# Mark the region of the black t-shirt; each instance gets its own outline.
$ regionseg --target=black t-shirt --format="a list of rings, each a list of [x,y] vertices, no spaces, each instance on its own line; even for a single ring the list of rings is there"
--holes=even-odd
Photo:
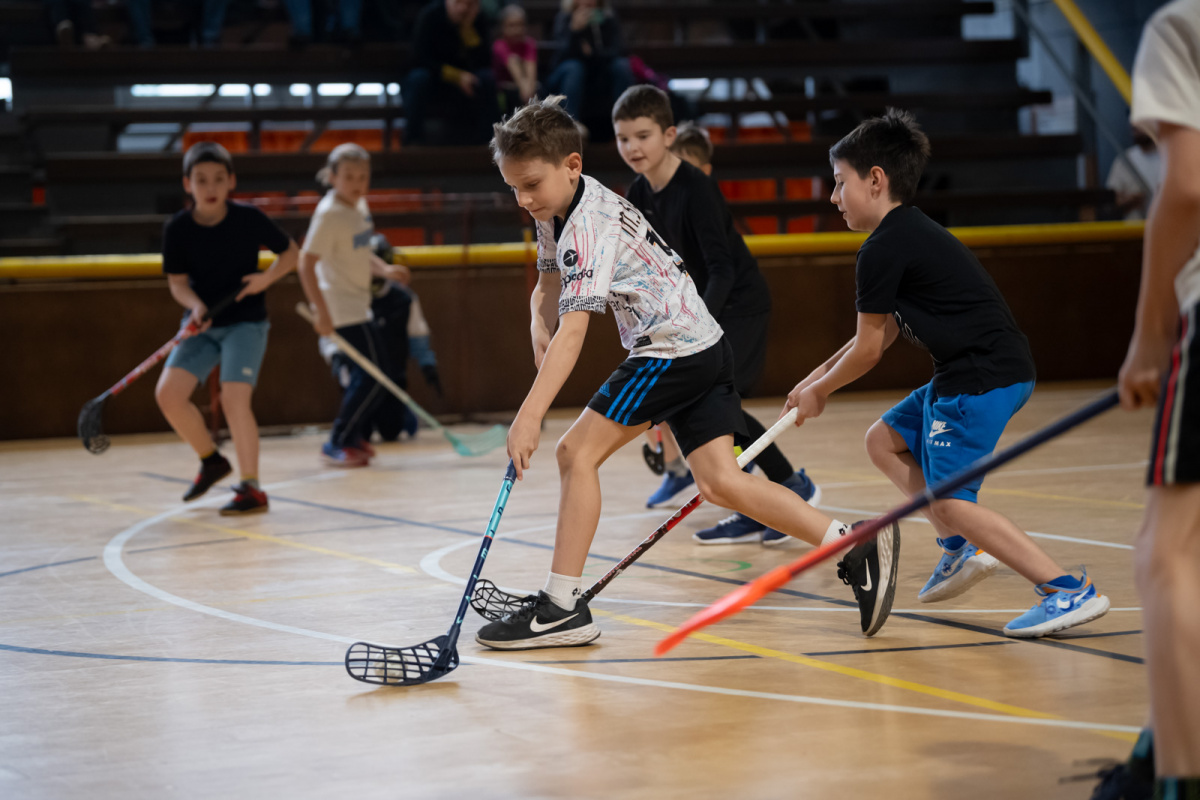
[[[629,188],[627,199],[642,212],[657,233],[683,258],[684,264],[711,314],[719,321],[724,317],[749,316],[768,312],[771,306],[769,289],[742,237],[735,228],[732,215],[715,181],[690,163],[682,161],[671,180],[660,192],[653,192],[646,177],[639,175]]]
[[[168,274],[187,274],[191,288],[210,309],[242,285],[244,276],[257,272],[260,247],[265,246],[277,254],[288,249],[292,240],[261,211],[249,205],[227,201],[227,214],[221,222],[212,226],[197,224],[189,210],[178,211],[165,225],[163,239],[163,271]],[[248,296],[216,316],[213,322],[214,328],[240,322],[266,320],[267,314],[264,293]]]
[[[938,397],[980,393],[1035,379],[1035,369],[1028,343],[999,290],[973,253],[949,232],[912,206],[900,206],[890,211],[859,249],[856,268],[857,310],[861,313],[893,314],[903,336],[932,355],[935,367],[933,388]]]

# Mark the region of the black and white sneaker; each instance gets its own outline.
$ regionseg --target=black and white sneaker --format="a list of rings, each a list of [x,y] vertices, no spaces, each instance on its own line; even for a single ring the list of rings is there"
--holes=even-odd
[[[476,635],[477,642],[490,648],[504,650],[516,650],[587,645],[600,636],[600,630],[593,622],[590,612],[585,602],[577,600],[574,610],[565,610],[556,605],[544,591],[539,591],[537,595],[517,610],[496,621],[483,626]]]
[[[892,523],[871,540],[862,543],[849,550],[837,565],[839,578],[851,587],[860,609],[861,626],[864,635],[870,637],[880,630],[888,618],[893,602],[896,584],[900,543],[900,531],[897,523]]]

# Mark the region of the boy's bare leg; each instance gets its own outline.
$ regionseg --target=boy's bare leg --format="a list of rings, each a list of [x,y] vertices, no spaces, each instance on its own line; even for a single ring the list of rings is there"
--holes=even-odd
[[[647,425],[632,427],[621,425],[586,407],[580,416],[558,443],[555,452],[559,467],[561,487],[555,546],[551,570],[555,574],[574,577],[581,576],[599,520],[601,507],[601,494],[598,469],[612,454],[647,430]]]
[[[259,434],[256,419],[253,413],[251,402],[253,387],[247,382],[222,382],[221,404],[228,424],[235,448],[241,477],[245,479],[258,479],[259,445]]]
[[[1196,666],[1200,661],[1200,617],[1194,612],[1200,605],[1200,484],[1149,488],[1146,511],[1135,549],[1135,577],[1143,608],[1155,751],[1155,767],[1157,775],[1189,778],[1200,777],[1200,684],[1196,680]]]
[[[874,465],[903,493],[910,496],[923,490],[926,486],[921,469],[901,435],[881,420],[877,420],[868,431],[866,438],[866,449]],[[961,535],[970,541],[971,537],[960,531],[952,530],[927,508],[921,512],[931,523],[940,538],[946,539],[956,535]]]
[[[935,501],[930,505],[928,517],[941,535],[947,536],[957,532],[1036,585],[1048,582],[1066,574],[1028,535],[1000,513],[967,500],[952,499]],[[868,452],[876,466],[900,489],[910,495],[923,491],[927,487],[922,473],[900,435],[880,420],[868,432]],[[896,447],[904,448],[897,453]]]
[[[811,506],[788,488],[742,471],[733,455],[733,437],[726,434],[695,449],[687,458],[703,498],[712,504],[737,511],[769,527],[818,546],[834,521]]]
[[[155,391],[156,400],[167,421],[181,438],[190,445],[199,457],[203,457],[213,452],[216,448],[200,411],[190,399],[198,383],[195,376],[183,369],[172,367],[165,367],[162,372]]]

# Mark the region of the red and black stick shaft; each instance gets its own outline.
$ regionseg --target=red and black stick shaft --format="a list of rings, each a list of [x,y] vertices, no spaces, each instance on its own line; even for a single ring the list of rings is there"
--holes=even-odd
[[[186,325],[181,328],[177,334],[101,395],[105,399],[119,393],[165,358],[181,341],[194,335],[199,331],[199,327],[194,320],[189,319]],[[202,321],[208,321],[222,312],[234,303],[240,290],[223,298],[202,316]]]
[[[976,479],[1117,405],[1119,401],[1116,389],[1112,389],[1094,401],[1000,452],[979,460],[966,468],[925,489],[900,506],[875,519],[863,523],[836,541],[817,548],[791,563],[778,567],[735,590],[695,615],[659,643],[654,650],[657,657],[665,654],[693,632],[739,612],[770,592],[781,587],[805,570],[878,534],[880,530],[946,496]]]
[[[583,596],[585,600],[589,600],[597,594],[610,582],[641,557],[645,552],[693,511],[703,503],[703,496],[698,493],[638,545],[632,551],[588,589]],[[796,409],[792,409],[737,457],[737,464],[739,469],[743,468],[774,442],[780,434],[795,423]]]

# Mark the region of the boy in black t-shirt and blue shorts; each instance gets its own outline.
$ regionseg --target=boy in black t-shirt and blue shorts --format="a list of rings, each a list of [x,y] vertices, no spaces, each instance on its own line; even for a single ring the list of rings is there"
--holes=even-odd
[[[611,308],[629,356],[600,388],[556,447],[561,489],[555,548],[546,587],[515,612],[480,629],[475,639],[488,647],[510,650],[587,644],[600,635],[581,596],[582,572],[602,509],[598,468],[621,447],[639,437],[654,423],[669,422],[705,500],[750,514],[771,527],[815,544],[839,539],[849,527],[822,514],[785,487],[742,472],[733,454],[733,433],[744,433],[739,398],[734,388],[733,351],[677,256],[633,205],[582,173],[581,138],[575,122],[554,97],[529,103],[496,127],[491,150],[504,179],[537,222],[539,279],[531,299],[531,335],[537,376],[509,431],[507,450],[521,479],[539,442],[542,419],[578,360],[591,317]],[[871,636],[884,624],[891,607],[899,529],[892,525],[878,540],[848,551],[838,569],[859,602],[862,631]]]
[[[189,149],[183,160],[183,187],[193,200],[193,207],[177,213],[165,225],[163,241],[163,266],[173,298],[190,311],[190,318],[201,328],[199,333],[184,340],[171,352],[156,388],[157,403],[172,427],[196,452],[202,461],[200,471],[183,499],[190,502],[232,471],[229,462],[218,452],[200,412],[190,399],[196,387],[219,364],[222,389],[222,407],[234,442],[241,476],[234,498],[219,511],[223,516],[267,511],[268,501],[258,482],[259,436],[250,401],[265,351],[269,326],[263,290],[295,268],[300,248],[257,208],[227,200],[236,183],[231,155],[217,143],[201,142]],[[236,291],[238,301],[207,322],[200,322],[209,308]],[[259,250],[264,246],[280,255],[267,271],[259,272]]]
[[[798,408],[797,424],[821,414],[829,394],[870,371],[899,334],[931,354],[935,367],[933,380],[886,413],[867,433],[867,450],[874,464],[901,490],[911,496],[992,452],[1010,418],[1025,404],[1033,390],[1035,371],[1028,344],[992,279],[968,248],[910,204],[929,154],[929,142],[909,113],[890,109],[883,117],[866,121],[830,149],[835,185],[832,197],[851,229],[871,232],[858,253],[856,274],[858,319],[856,336],[794,388],[783,409]],[[1034,583],[1040,602],[1003,628],[1006,636],[1035,638],[1091,621],[1106,613],[1110,605],[1084,573],[1081,579],[1064,572],[1027,534],[1002,515],[976,503],[981,478],[943,499],[934,501],[926,513],[938,533],[943,555],[918,598],[927,603],[958,596],[1004,563]]]

